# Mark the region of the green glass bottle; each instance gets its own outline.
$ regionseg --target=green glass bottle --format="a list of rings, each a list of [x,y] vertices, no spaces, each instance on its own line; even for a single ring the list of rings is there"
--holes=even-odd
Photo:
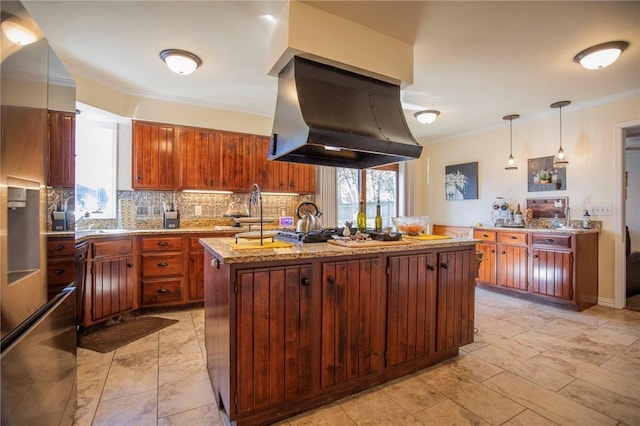
[[[375,226],[375,231],[380,232],[382,231],[382,223],[381,210],[380,203],[379,199],[378,199],[376,207]]]
[[[360,205],[359,210],[357,217],[357,230],[361,232],[365,232],[366,226],[366,217],[364,203],[364,201],[361,197],[360,201]]]

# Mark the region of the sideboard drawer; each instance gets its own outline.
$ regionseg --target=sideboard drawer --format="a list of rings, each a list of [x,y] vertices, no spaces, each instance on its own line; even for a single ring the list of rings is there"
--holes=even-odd
[[[527,233],[517,232],[500,232],[500,243],[511,244],[516,244],[527,245]]]
[[[570,235],[562,235],[540,234],[532,234],[532,244],[538,246],[546,246],[567,248],[571,248],[571,239],[572,239]]]

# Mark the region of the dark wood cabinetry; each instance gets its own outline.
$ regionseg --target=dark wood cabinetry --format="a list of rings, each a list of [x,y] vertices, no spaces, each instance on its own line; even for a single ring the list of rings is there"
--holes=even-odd
[[[90,242],[88,276],[85,288],[85,310],[84,325],[90,325],[131,310],[137,308],[136,292],[137,273],[134,262],[134,247],[135,237],[127,237]]]
[[[48,145],[49,157],[47,185],[55,187],[68,187],[73,188],[75,184],[75,112],[49,111],[48,114],[49,127],[48,134]]]
[[[74,283],[76,272],[76,249],[74,236],[69,237],[49,238],[47,242],[47,278],[48,300],[50,300],[59,293],[65,287]]]
[[[153,306],[178,303],[184,302],[184,271],[186,271],[183,253],[183,236],[164,236],[162,237],[140,237],[140,246],[141,306]]]
[[[175,129],[173,125],[147,122],[132,120],[132,127],[132,167],[133,171],[132,184],[132,189],[161,190],[176,190],[178,182],[177,161],[175,146]]]
[[[495,231],[475,229],[473,237],[484,240],[476,248],[484,253],[477,281],[480,285],[516,292],[521,295],[562,305],[575,309],[582,310],[597,303],[598,273],[598,233],[591,233],[525,232]],[[498,272],[496,279],[492,273],[495,267]],[[497,260],[493,257],[497,251]],[[496,242],[492,242],[494,234]]]
[[[338,258],[317,257],[304,259],[304,263],[294,260],[269,260],[227,264],[211,250],[205,250],[205,321],[208,370],[220,409],[234,424],[264,425],[417,370],[457,354],[459,346],[473,342],[475,255],[473,245],[461,247],[406,251],[401,253],[359,255],[351,253]]]
[[[213,130],[202,129],[183,127],[179,127],[177,132],[178,136],[180,172],[181,174],[180,185],[180,189],[198,189],[219,190],[224,188],[221,175],[223,167],[223,163],[220,150],[220,132]]]

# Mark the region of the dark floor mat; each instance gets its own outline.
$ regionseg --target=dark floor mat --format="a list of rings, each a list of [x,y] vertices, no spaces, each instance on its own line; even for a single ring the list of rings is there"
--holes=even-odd
[[[640,311],[640,294],[626,298],[626,309],[632,310],[635,311]]]
[[[79,347],[103,353],[109,352],[164,328],[177,322],[177,320],[148,316],[128,319],[115,325],[108,326],[80,337]]]

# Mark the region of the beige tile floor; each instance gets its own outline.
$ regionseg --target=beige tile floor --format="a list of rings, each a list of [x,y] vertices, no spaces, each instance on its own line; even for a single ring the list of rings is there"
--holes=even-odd
[[[640,313],[597,306],[580,313],[529,302],[477,289],[476,322],[479,329],[475,342],[462,348],[459,357],[318,409],[284,421],[280,425],[627,425],[640,425]],[[178,323],[111,353],[102,354],[82,349],[78,351],[78,402],[77,425],[164,425],[213,426],[222,425],[205,369],[203,331],[203,309],[162,313],[162,317],[179,319]]]

